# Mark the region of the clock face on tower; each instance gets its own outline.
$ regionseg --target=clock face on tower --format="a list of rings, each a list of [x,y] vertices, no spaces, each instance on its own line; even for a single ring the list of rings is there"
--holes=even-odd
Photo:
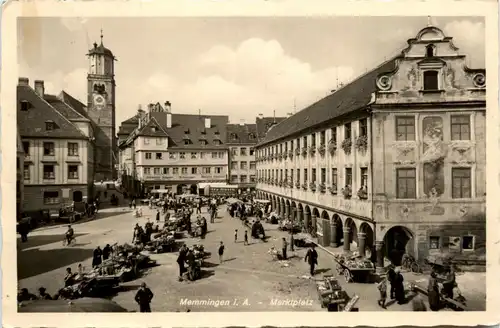
[[[101,110],[105,108],[106,104],[105,98],[101,95],[97,94],[93,96],[94,102],[94,104],[96,109]]]

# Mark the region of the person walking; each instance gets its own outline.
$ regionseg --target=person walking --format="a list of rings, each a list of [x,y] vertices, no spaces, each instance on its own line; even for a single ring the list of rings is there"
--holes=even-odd
[[[384,276],[381,281],[377,284],[377,288],[379,291],[380,297],[379,295],[378,305],[384,309],[386,309],[386,305],[385,305],[387,297],[387,278],[388,277]]]
[[[395,279],[396,275],[395,268],[393,264],[391,264],[388,269],[387,273],[387,277],[388,281],[390,284],[390,295],[391,300],[395,299]]]
[[[237,243],[238,241],[238,231],[239,230],[235,229],[234,238],[234,242]]]
[[[153,300],[154,295],[151,290],[147,287],[146,283],[142,282],[140,288],[137,292],[135,296],[135,301],[139,304],[140,310],[140,312],[144,313],[147,312],[151,312],[151,308],[150,305],[152,298]]]
[[[282,254],[283,260],[287,260],[287,250],[288,244],[285,237],[283,237],[282,240]]]
[[[186,261],[187,250],[188,250],[186,245],[184,244],[179,251],[179,254],[177,258],[177,262],[179,266],[179,280],[182,280],[182,275],[183,275],[185,271],[185,267],[184,265]]]
[[[102,257],[103,261],[107,260],[108,259],[110,255],[112,250],[110,245],[109,244],[105,244],[107,245],[103,248],[102,253]]]
[[[406,300],[404,286],[404,278],[402,274],[401,273],[399,268],[398,267],[395,271],[396,274],[394,282],[395,284],[395,297],[398,304],[401,305],[406,303]]]
[[[222,264],[224,259],[223,259],[225,248],[225,247],[222,241],[221,240],[220,245],[218,251],[220,263]]]
[[[159,223],[160,219],[160,210],[157,210],[156,217],[156,222]]]
[[[249,245],[248,240],[248,230],[245,230],[244,235],[244,243],[245,247],[247,245]]]
[[[428,284],[427,290],[428,294],[428,300],[429,306],[431,311],[439,311],[440,304],[440,300],[439,287],[437,279],[437,275],[435,272],[431,272],[430,278]]]
[[[310,275],[313,276],[314,276],[315,271],[315,267],[318,263],[317,258],[318,260],[318,255],[316,249],[315,251],[315,246],[313,243],[310,248],[307,252],[305,257],[305,261],[308,262],[308,263],[310,267]]]

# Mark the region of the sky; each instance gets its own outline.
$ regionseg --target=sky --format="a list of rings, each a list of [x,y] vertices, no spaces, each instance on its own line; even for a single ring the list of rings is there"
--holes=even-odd
[[[117,125],[137,112],[139,105],[145,108],[151,103],[171,101],[173,113],[229,115],[230,121],[252,123],[258,114],[282,116],[301,109],[325,96],[340,83],[346,83],[400,52],[417,33],[428,24],[428,17],[326,17],[228,17],[192,18],[188,17],[136,18],[49,18],[25,17],[18,20],[18,54],[19,76],[29,77],[31,85],[35,79],[44,80],[47,93],[58,94],[62,89],[86,103],[88,61],[86,55],[94,42],[99,42],[102,28],[104,45],[112,51],[117,59],[115,63]],[[468,67],[485,68],[484,42],[484,19],[476,17],[430,17],[432,24],[442,29],[446,35],[452,37],[460,53],[467,55]]]

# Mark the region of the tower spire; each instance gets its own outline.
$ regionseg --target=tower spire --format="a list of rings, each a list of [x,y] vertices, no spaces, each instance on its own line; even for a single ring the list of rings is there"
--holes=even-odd
[[[101,46],[103,43],[103,29],[101,28],[100,32],[101,32],[100,36],[101,40]]]

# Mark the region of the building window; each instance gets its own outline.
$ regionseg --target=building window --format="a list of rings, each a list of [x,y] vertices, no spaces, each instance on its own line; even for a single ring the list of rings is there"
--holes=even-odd
[[[255,175],[251,175],[250,178],[250,183],[255,183],[256,181]]]
[[[191,152],[191,159],[196,159],[197,157],[197,153],[193,152]]]
[[[237,161],[233,161],[232,163],[231,161],[231,169],[236,170],[238,169],[238,163]]]
[[[78,179],[78,165],[68,165],[68,179]]]
[[[469,140],[471,139],[470,128],[470,116],[468,115],[452,115],[451,118],[451,139],[454,140]]]
[[[312,183],[316,183],[317,179],[317,173],[315,168],[314,167],[311,171],[311,181]]]
[[[416,168],[400,168],[396,170],[397,179],[396,177],[397,189],[397,199],[416,199]]]
[[[426,46],[426,57],[434,57],[434,45],[431,44],[431,45]]]
[[[345,171],[345,184],[346,186],[350,186],[352,189],[352,168],[346,168]]]
[[[164,143],[164,139],[162,138],[156,138],[156,144],[159,145],[163,145]]]
[[[351,139],[352,134],[351,123],[348,123],[344,125],[344,139]]]
[[[186,167],[182,167],[181,170],[181,174],[187,174],[188,172],[188,168]]]
[[[55,154],[55,144],[52,142],[44,142],[43,144],[44,152],[44,156],[54,156]]]
[[[197,174],[197,168],[196,167],[192,167],[191,170],[191,174]]]
[[[178,167],[174,167],[173,169],[173,173],[174,175],[178,175],[179,173],[179,168]]]
[[[326,168],[321,168],[321,175],[320,182],[321,184],[325,184],[326,182]]]
[[[359,121],[359,135],[362,136],[367,136],[368,134],[367,123],[367,119],[365,118],[360,120]]]
[[[240,150],[240,154],[241,156],[245,156],[247,155],[247,151],[246,147],[241,147]]]
[[[212,157],[213,159],[217,158],[218,154],[217,152],[212,152]]]
[[[43,198],[45,206],[46,205],[58,204],[59,202],[59,193],[56,191],[47,191],[43,193]]]
[[[185,152],[180,152],[179,155],[180,159],[185,159]]]
[[[233,183],[237,183],[238,181],[238,176],[236,175],[231,175],[231,182]]]
[[[471,168],[452,168],[452,198],[471,198]]]
[[[338,182],[337,168],[332,168],[332,170],[331,175],[332,173],[331,180],[332,188],[334,188],[334,190],[335,194],[336,194]]]
[[[27,101],[23,101],[25,100],[21,101],[21,111],[28,111],[29,107],[29,102]]]
[[[307,147],[308,145],[308,140],[307,136],[304,136],[303,139],[303,147]]]
[[[27,156],[30,154],[30,145],[29,141],[23,141],[22,143],[24,152],[26,157]]]
[[[313,133],[311,135],[311,145],[312,147],[316,147],[316,135],[317,134]]]
[[[463,236],[462,239],[462,250],[474,250],[475,248],[475,237],[473,236]]]
[[[217,174],[221,174],[223,172],[223,168],[221,167],[216,167],[215,170],[216,175]]]
[[[237,156],[237,153],[238,151],[236,147],[232,147],[231,150],[231,155],[233,156]]]
[[[30,180],[30,166],[27,164],[25,164],[23,170],[23,174],[24,180]]]
[[[184,139],[184,145],[190,145],[191,143],[192,142],[188,139]]]
[[[151,172],[150,168],[144,168],[144,174],[149,175]]]
[[[415,140],[415,117],[411,116],[399,116],[401,117],[396,117],[396,137],[397,141],[411,141]]]
[[[162,153],[156,153],[156,157],[155,155],[156,159],[157,160],[162,160]]]
[[[215,139],[214,142],[215,145],[222,145],[222,141],[218,139]]]
[[[250,163],[250,169],[252,170],[256,169],[256,163],[252,161]]]
[[[237,134],[235,133],[231,133],[231,139],[232,141],[236,141],[238,138]]]
[[[149,160],[152,159],[152,153],[145,153],[145,159]]]
[[[361,176],[361,187],[368,187],[368,169],[366,167],[362,167],[360,170]]]
[[[224,152],[218,152],[218,157],[219,159],[223,159],[224,157]]]
[[[55,166],[53,165],[43,165],[43,179],[48,180],[54,180],[55,178]]]
[[[247,175],[242,175],[240,178],[241,183],[247,183]]]
[[[200,152],[200,159],[204,159],[205,157],[205,153],[204,152]]]
[[[161,171],[160,172],[160,168],[156,167],[152,169],[154,170],[153,171],[155,175],[159,175]]]
[[[78,156],[78,152],[79,148],[78,147],[78,143],[74,143],[70,142],[67,144],[68,150],[68,156]]]
[[[307,184],[308,180],[308,173],[307,169],[304,169],[304,183]]]
[[[175,159],[176,158],[175,153],[169,153],[169,159]]]
[[[438,236],[430,236],[429,239],[429,249],[432,250],[436,250],[440,249],[440,237]]]
[[[247,162],[244,162],[244,161],[240,163],[240,167],[242,170],[246,170],[247,168]]]
[[[169,168],[168,167],[164,167],[163,169],[163,173],[164,175],[168,175],[169,173]]]
[[[211,172],[211,168],[209,167],[204,167],[203,169],[203,173],[206,174],[210,174]]]
[[[250,151],[250,156],[254,156],[255,151],[254,148],[250,148],[249,153]]]
[[[150,145],[150,139],[148,138],[144,138],[144,144],[148,145],[149,143]]]
[[[45,121],[45,126],[47,131],[51,131],[55,129],[55,123],[51,121],[47,121],[46,123]]]
[[[423,74],[424,84],[423,82],[423,87],[425,91],[434,91],[439,90],[438,77],[438,71],[430,70],[429,71],[425,71]]]

